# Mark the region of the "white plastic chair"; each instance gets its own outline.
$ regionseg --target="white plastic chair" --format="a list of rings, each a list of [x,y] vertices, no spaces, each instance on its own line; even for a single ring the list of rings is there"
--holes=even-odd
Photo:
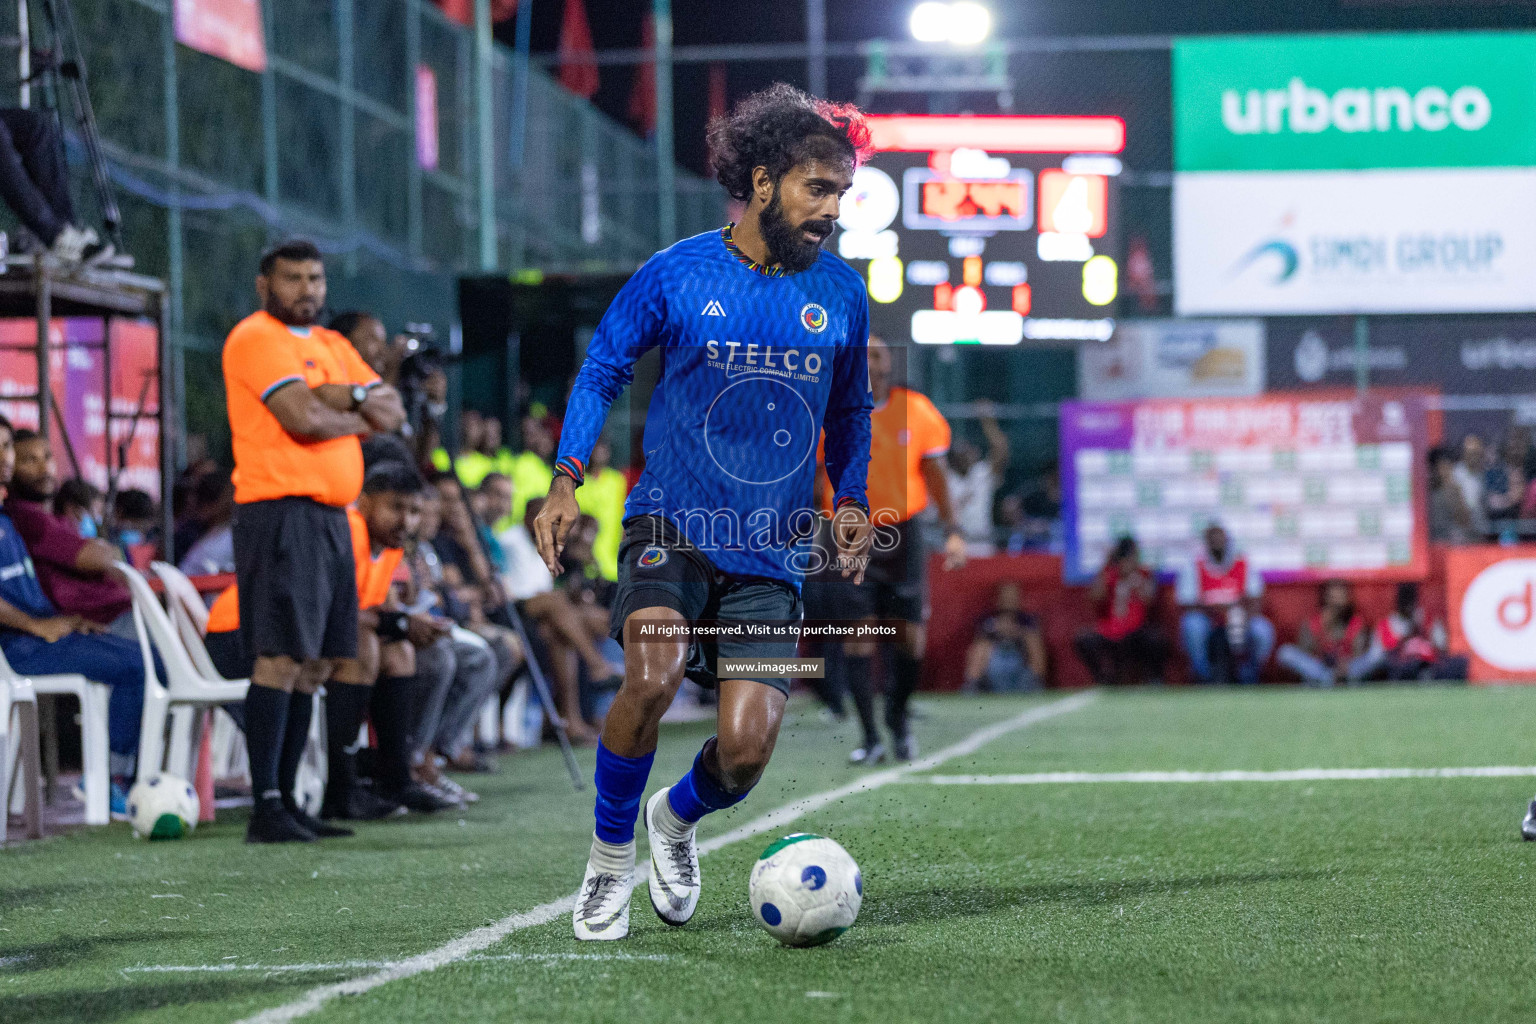
[[[89,825],[104,825],[110,822],[110,762],[108,716],[111,688],[104,684],[92,681],[79,674],[57,674],[20,677],[0,653],[0,683],[19,680],[28,683],[34,695],[74,696],[81,706],[82,752],[82,786],[85,796],[85,823]]]
[[[208,621],[208,610],[201,595],[189,578],[175,566],[161,561],[152,561],[149,566],[163,584],[172,620],[196,667],[206,678],[216,680],[224,678],[214,666],[203,641]]]
[[[162,561],[152,561],[149,566],[163,584],[171,617],[194,665],[205,678],[216,681],[244,682],[223,677],[213,662],[204,642],[209,612],[202,595],[188,577],[175,566]],[[221,708],[214,711],[212,742],[214,778],[225,778],[246,774],[246,754],[242,732],[227,712]]]
[[[145,664],[144,710],[141,725],[137,778],[143,780],[167,770],[191,780],[194,776],[196,741],[192,735],[196,710],[243,700],[249,684],[245,681],[229,681],[205,675],[196,668],[186,646],[147,581],[133,566],[118,561],[114,566],[128,583],[132,598],[135,626]],[[162,681],[154,670],[153,650],[158,650],[167,677]],[[174,729],[168,751],[165,734],[167,719],[173,719]]]
[[[14,808],[24,815],[25,835],[34,839],[42,837],[42,778],[37,708],[35,695],[30,680],[18,676],[0,680],[0,845],[7,840],[9,815]],[[20,790],[15,791],[18,780],[22,783]]]

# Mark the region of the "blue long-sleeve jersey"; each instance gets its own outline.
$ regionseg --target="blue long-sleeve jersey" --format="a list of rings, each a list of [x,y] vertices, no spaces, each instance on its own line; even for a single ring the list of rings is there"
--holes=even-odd
[[[806,272],[774,276],[750,264],[728,242],[728,232],[713,231],[683,240],[652,257],[622,288],[597,328],[575,382],[562,427],[559,459],[582,473],[612,404],[632,379],[635,361],[653,346],[661,349],[661,374],[647,413],[644,437],[645,470],[627,500],[626,515],[664,515],[723,572],[798,582],[808,565],[805,539],[814,520],[813,496],[818,438],[826,430],[825,463],[836,503],[848,497],[864,504],[872,403],[867,370],[868,306],[861,277],[838,258],[824,251]]]

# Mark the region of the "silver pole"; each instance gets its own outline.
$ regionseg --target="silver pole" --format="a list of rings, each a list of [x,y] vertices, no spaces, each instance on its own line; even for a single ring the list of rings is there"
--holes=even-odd
[[[653,0],[656,45],[655,62],[655,100],[657,109],[655,143],[657,158],[658,218],[659,248],[666,248],[677,240],[677,222],[674,151],[673,72],[672,46],[673,42],[673,27],[670,0]]]
[[[482,272],[494,271],[498,263],[495,215],[494,172],[495,168],[492,121],[492,83],[491,70],[493,43],[490,0],[475,0],[475,77],[478,180],[479,268]]]
[[[825,98],[827,87],[826,26],[825,0],[806,0],[807,73],[808,89],[813,96]]]

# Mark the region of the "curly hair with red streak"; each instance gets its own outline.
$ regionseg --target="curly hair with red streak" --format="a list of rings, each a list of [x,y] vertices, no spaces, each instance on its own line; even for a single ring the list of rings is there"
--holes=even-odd
[[[873,154],[870,130],[861,111],[853,104],[839,104],[817,99],[783,82],[741,99],[731,113],[713,119],[707,127],[707,139],[718,179],[733,198],[745,201],[752,195],[752,172],[762,166],[776,184],[794,167],[809,160],[847,161],[856,166]]]

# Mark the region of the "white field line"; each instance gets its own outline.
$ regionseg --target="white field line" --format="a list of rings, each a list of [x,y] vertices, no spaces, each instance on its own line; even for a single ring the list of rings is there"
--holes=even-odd
[[[243,1019],[239,1024],[283,1024],[304,1017],[338,996],[363,994],[379,986],[466,960],[514,932],[546,924],[573,908],[577,893],[572,894],[474,930],[435,949],[401,961],[389,963],[373,973],[342,982],[316,987],[297,999]],[[957,743],[913,762],[865,775],[853,783],[795,801],[721,835],[698,844],[701,857],[733,843],[774,830],[820,808],[851,795],[884,787],[916,772],[929,771],[954,758],[968,755],[998,738],[1041,721],[1081,709],[1098,697],[1094,690],[1038,706],[1002,722],[980,729]]]
[[[274,965],[229,963],[193,965],[147,965],[121,968],[123,974],[146,973],[220,973],[243,972],[272,973],[324,973],[346,970],[380,969],[392,966],[393,961],[349,960],[326,963],[305,963]],[[558,961],[667,961],[672,958],[666,954],[648,954],[510,953],[506,954],[477,954],[465,957],[459,962]]]
[[[951,786],[1036,785],[1106,783],[1208,783],[1241,782],[1350,781],[1361,780],[1528,777],[1536,775],[1536,766],[1486,766],[1480,767],[1406,768],[1318,768],[1266,771],[1232,770],[1209,772],[1181,771],[1141,771],[1104,773],[1066,772],[984,775],[930,775],[906,780],[911,782]]]

